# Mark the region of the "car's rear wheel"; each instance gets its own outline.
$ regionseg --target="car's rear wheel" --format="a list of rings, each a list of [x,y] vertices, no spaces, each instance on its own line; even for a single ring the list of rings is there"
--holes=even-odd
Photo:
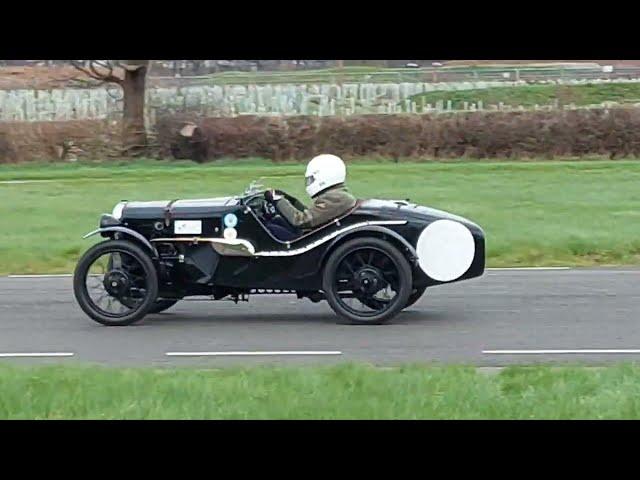
[[[379,324],[387,322],[405,307],[412,291],[412,273],[408,261],[393,245],[378,238],[356,238],[341,245],[331,254],[325,265],[323,273],[323,289],[327,300],[335,313],[354,324]]]
[[[74,275],[74,295],[81,309],[91,318],[104,325],[117,326],[130,325],[142,319],[154,305],[158,295],[158,281],[155,267],[149,255],[132,242],[123,240],[109,240],[93,246],[84,254],[78,263]]]
[[[427,287],[420,287],[422,288],[414,289],[409,298],[404,308],[406,309],[415,303],[424,293]],[[370,301],[363,299],[363,303],[372,308],[376,308],[375,305],[378,301]]]

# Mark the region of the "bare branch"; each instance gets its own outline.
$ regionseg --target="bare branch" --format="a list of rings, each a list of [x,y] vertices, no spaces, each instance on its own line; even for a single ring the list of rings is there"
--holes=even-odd
[[[71,65],[78,70],[90,77],[103,83],[114,83],[121,84],[122,80],[113,73],[113,65],[106,61],[88,60],[88,67],[86,63],[84,65],[80,62],[76,60],[71,60]],[[98,68],[102,69],[103,71],[98,70]]]
[[[88,76],[97,80],[102,80],[102,78],[90,72],[86,67],[76,60],[71,60],[71,65],[75,68]]]
[[[73,78],[69,79],[68,84],[70,87],[91,88],[98,88],[110,83],[101,80],[95,79],[91,77],[87,78]]]
[[[92,61],[95,65],[100,66],[106,69],[113,69],[114,63],[110,60],[94,60]]]
[[[100,77],[104,79],[106,82],[111,76],[112,78],[113,68],[107,66],[106,69],[107,69],[107,73],[99,72],[97,69],[97,62],[93,61],[89,63],[89,67],[91,71],[96,77]]]

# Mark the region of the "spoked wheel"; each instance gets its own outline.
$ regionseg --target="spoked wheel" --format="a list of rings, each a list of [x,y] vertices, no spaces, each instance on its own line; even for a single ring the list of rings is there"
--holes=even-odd
[[[354,324],[379,324],[388,321],[404,308],[412,291],[412,275],[410,266],[407,260],[392,244],[376,238],[358,238],[347,242],[337,248],[328,259],[323,274],[323,287],[327,300],[334,311]]]
[[[131,242],[119,240],[109,240],[93,246],[83,256],[77,265],[74,277],[74,294],[81,308],[86,314],[99,323],[110,326],[129,325],[143,318],[150,310],[157,298],[158,292],[158,284],[156,270],[148,254]]]
[[[177,303],[178,300],[172,299],[168,299],[158,298],[151,306],[147,313],[153,314],[162,312],[170,308]],[[117,267],[114,265],[119,265],[122,260],[119,253],[111,253],[109,259],[106,269],[111,270]],[[120,302],[127,302],[127,299],[121,299]]]
[[[413,289],[410,295],[404,308],[406,309],[411,306],[419,300],[426,290],[426,287],[419,287],[421,288]],[[375,303],[365,300],[362,301],[367,305],[372,305],[372,308],[375,308]],[[376,303],[379,301],[375,301]]]

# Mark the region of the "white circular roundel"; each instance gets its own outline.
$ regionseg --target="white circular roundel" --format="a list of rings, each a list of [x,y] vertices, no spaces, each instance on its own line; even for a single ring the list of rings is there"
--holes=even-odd
[[[417,244],[418,263],[424,272],[433,279],[439,281],[452,281],[463,275],[472,264],[475,253],[475,242],[469,229],[464,225],[458,222],[450,220],[437,220],[427,226],[419,236]]]
[[[223,232],[223,235],[225,239],[230,240],[235,240],[237,237],[237,231],[233,228],[225,228]]]

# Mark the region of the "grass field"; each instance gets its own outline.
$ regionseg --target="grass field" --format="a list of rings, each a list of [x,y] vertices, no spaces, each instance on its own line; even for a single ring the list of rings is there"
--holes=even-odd
[[[636,419],[640,418],[640,366],[624,365],[600,369],[535,367],[511,367],[495,375],[479,373],[472,367],[406,366],[391,370],[384,370],[365,365],[344,364],[339,366],[294,368],[276,367],[231,368],[217,370],[173,369],[110,369],[98,367],[48,367],[0,366],[0,419]]]
[[[550,105],[557,99],[560,104],[574,104],[579,106],[597,104],[608,101],[621,103],[630,102],[640,102],[640,83],[611,83],[607,84],[567,85],[532,85],[513,87],[495,87],[495,88],[432,92],[411,96],[412,101],[434,104],[438,101],[451,101],[453,109],[460,109],[464,107],[464,102],[475,103],[482,101],[484,106],[497,105],[501,102],[505,105],[531,107],[538,105]]]
[[[534,74],[539,77],[561,78],[563,74],[570,78],[574,69],[568,66],[566,62],[554,63],[539,62],[511,63],[478,63],[471,65],[465,62],[456,64],[449,62],[444,66],[435,69],[431,67],[415,68],[398,67],[394,68],[386,68],[370,65],[353,66],[347,65],[342,68],[332,68],[280,71],[260,71],[256,72],[236,71],[221,72],[193,77],[181,77],[183,81],[187,80],[191,84],[214,84],[218,85],[231,84],[263,84],[286,83],[318,83],[339,81],[356,83],[369,82],[413,82],[432,81],[434,71],[440,79],[450,73],[465,74],[469,80],[486,78],[487,73],[495,79],[497,74],[509,69],[514,76],[517,67],[523,76]],[[594,66],[583,64],[577,71],[584,73],[586,67],[594,73]],[[153,75],[150,80],[155,80]]]
[[[406,199],[465,216],[483,227],[487,236],[488,266],[534,266],[640,264],[640,239],[638,227],[640,220],[640,165],[637,161],[503,162],[396,163],[370,160],[349,164],[349,185],[357,197]],[[3,228],[0,237],[0,274],[23,273],[71,273],[79,256],[96,238],[82,240],[82,235],[95,228],[101,213],[110,211],[118,201],[209,197],[241,193],[251,180],[262,177],[265,185],[284,189],[308,203],[304,189],[304,164],[276,164],[255,160],[237,160],[198,165],[188,162],[143,161],[132,163],[0,166],[0,182],[21,179],[45,181],[41,183],[0,184],[0,216]]]

